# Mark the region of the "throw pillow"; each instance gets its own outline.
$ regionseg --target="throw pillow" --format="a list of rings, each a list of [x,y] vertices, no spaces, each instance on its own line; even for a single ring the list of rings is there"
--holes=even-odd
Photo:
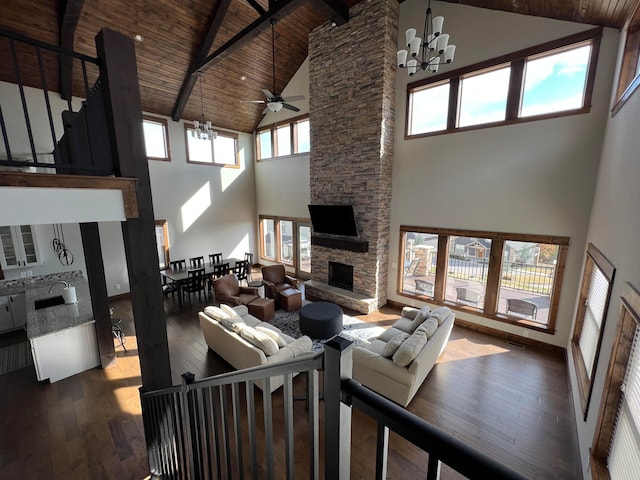
[[[204,313],[210,317],[218,321],[222,321],[221,320],[229,317],[229,315],[220,308],[216,306],[208,306],[204,308]]]
[[[272,355],[278,352],[279,348],[276,342],[272,338],[250,326],[243,326],[240,331],[240,336],[250,343],[263,351],[268,356]]]
[[[428,317],[433,317],[437,319],[438,323],[438,325],[441,325],[451,313],[451,310],[447,307],[439,307],[429,313]]]
[[[311,351],[312,343],[311,339],[305,335],[290,343],[285,347],[282,348],[288,349],[292,352],[294,359],[302,355],[307,354]]]
[[[240,317],[236,311],[230,306],[225,304],[221,304],[220,307],[221,309],[231,317],[236,317],[240,318]]]
[[[407,338],[393,355],[392,360],[395,365],[402,367],[408,366],[418,355],[421,350],[427,342],[426,330],[423,326],[419,326],[412,335]]]
[[[439,325],[437,319],[434,317],[428,317],[422,324],[426,331],[427,339],[431,338],[435,333]]]
[[[404,341],[409,337],[409,333],[402,333],[395,336],[388,341],[383,349],[382,354],[383,357],[388,358],[392,357]]]
[[[283,347],[287,345],[287,343],[280,333],[267,327],[261,326],[257,326],[255,329],[265,334],[270,337],[276,342],[279,347]]]
[[[412,332],[420,325],[422,324],[429,314],[430,307],[429,306],[425,306],[417,313],[415,317],[411,323],[409,327],[409,331]]]

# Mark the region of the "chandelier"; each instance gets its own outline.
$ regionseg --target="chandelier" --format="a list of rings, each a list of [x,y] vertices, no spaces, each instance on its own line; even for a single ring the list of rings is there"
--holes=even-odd
[[[212,126],[212,122],[204,120],[204,108],[202,88],[202,81],[200,75],[199,79],[200,87],[202,120],[200,121],[197,120],[193,121],[193,130],[191,131],[192,137],[197,137],[198,139],[209,140],[214,140],[217,136],[217,132],[213,131]]]
[[[423,71],[428,70],[434,73],[438,71],[438,68],[441,63],[451,63],[454,57],[456,46],[448,44],[450,35],[441,33],[444,21],[444,16],[432,17],[431,0],[428,0],[428,7],[426,12],[423,35],[422,38],[416,36],[416,29],[410,27],[406,32],[406,43],[408,50],[402,49],[397,52],[397,65],[401,68],[407,68],[410,76],[414,75],[418,69]],[[406,60],[410,54],[410,60]]]

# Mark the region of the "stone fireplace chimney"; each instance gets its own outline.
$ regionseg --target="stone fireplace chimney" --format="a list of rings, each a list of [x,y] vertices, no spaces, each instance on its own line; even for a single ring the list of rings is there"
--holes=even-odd
[[[309,35],[311,153],[310,158],[311,204],[349,204],[353,206],[359,234],[358,241],[312,241],[312,278],[305,285],[307,297],[328,300],[364,313],[370,313],[386,303],[389,253],[390,215],[394,130],[398,2],[394,0],[365,0],[350,9],[350,20],[345,25],[333,27],[328,21]],[[329,261],[353,266],[353,292],[328,285]]]

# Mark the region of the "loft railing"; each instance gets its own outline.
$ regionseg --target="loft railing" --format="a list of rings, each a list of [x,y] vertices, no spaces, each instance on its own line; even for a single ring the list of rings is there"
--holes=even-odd
[[[43,173],[69,173],[91,175],[112,175],[113,169],[107,131],[106,114],[99,77],[99,60],[95,58],[58,47],[0,28],[0,62],[3,66],[0,73],[0,130],[3,138],[0,144],[0,166],[13,170]],[[67,99],[63,100],[59,92],[64,87],[63,82],[69,82]],[[80,76],[73,77],[74,67]]]
[[[325,344],[325,352],[299,358],[287,363],[238,371],[197,381],[185,374],[182,386],[141,394],[143,417],[151,472],[154,477],[172,479],[295,478],[294,464],[296,455],[308,455],[309,463],[308,479],[318,479],[320,474],[319,372],[324,370],[324,473],[326,479],[344,479],[349,477],[351,465],[351,409],[357,408],[377,422],[376,479],[385,479],[389,449],[389,431],[393,431],[427,453],[424,478],[431,480],[438,479],[442,462],[470,479],[519,480],[525,477],[484,455],[394,403],[370,390],[351,379],[351,356],[352,342],[342,337],[336,337]],[[304,400],[306,408],[294,408],[295,399],[293,379],[296,374],[306,375]],[[271,385],[276,377],[284,377],[283,394],[270,395]],[[254,388],[257,383],[263,386],[262,395]]]

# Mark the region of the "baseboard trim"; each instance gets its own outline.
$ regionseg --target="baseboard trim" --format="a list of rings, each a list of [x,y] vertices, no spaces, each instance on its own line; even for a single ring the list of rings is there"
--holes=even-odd
[[[120,294],[108,297],[108,300],[116,300],[127,299],[131,297],[130,291],[126,293]]]

